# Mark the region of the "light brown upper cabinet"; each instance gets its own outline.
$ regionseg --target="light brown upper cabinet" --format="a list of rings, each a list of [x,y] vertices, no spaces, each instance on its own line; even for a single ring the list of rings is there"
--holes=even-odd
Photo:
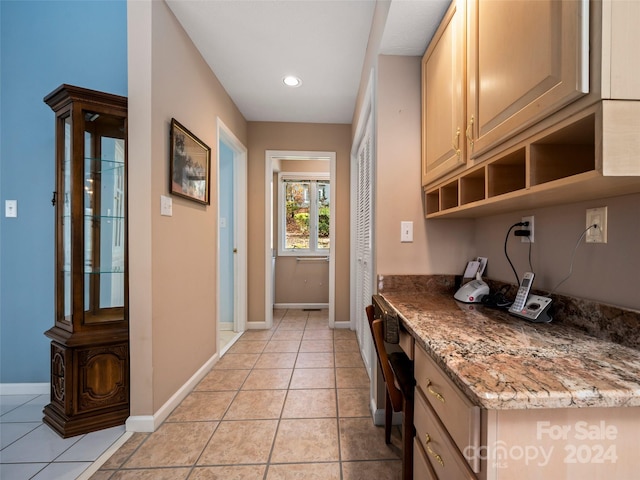
[[[426,218],[474,217],[636,192],[640,190],[640,58],[634,51],[640,43],[637,21],[640,16],[640,2],[631,1],[545,0],[454,0],[423,58],[423,140],[422,177]],[[464,71],[458,75],[458,56],[462,54]],[[460,111],[464,117],[464,125],[460,126]]]
[[[422,139],[422,184],[425,185],[466,163],[466,153],[464,133],[465,125],[465,84],[464,68],[466,35],[465,30],[465,0],[454,0],[435,35],[422,60],[422,96],[423,100]]]
[[[499,0],[468,0],[467,96],[466,129],[470,158],[475,158],[492,147],[589,92],[589,14],[589,1],[567,1],[547,0],[525,1]]]
[[[472,160],[492,147],[566,105],[589,91],[589,75],[588,2],[545,0],[528,1],[496,0],[454,0],[424,55],[422,64],[423,106],[423,142],[422,183],[426,185]]]

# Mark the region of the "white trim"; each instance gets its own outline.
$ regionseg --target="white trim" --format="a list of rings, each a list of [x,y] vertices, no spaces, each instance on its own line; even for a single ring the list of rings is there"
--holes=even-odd
[[[278,202],[277,209],[278,215],[276,240],[277,244],[278,256],[329,257],[332,245],[330,241],[330,249],[319,249],[316,240],[312,238],[317,238],[317,220],[311,219],[311,213],[318,219],[317,183],[328,182],[330,195],[330,213],[334,195],[334,185],[332,185],[330,172],[278,172]],[[285,216],[286,218],[285,185],[285,181],[298,181],[307,180],[311,182],[309,192],[309,247],[313,244],[314,248],[302,249],[285,248],[286,227]]]
[[[351,321],[338,321],[334,322],[334,329],[348,329],[353,330]]]
[[[50,394],[50,383],[2,383],[0,386],[0,395],[39,395]]]
[[[220,353],[220,357],[221,357],[237,342],[244,332],[239,332],[221,349]]]
[[[329,308],[329,303],[277,303],[272,307],[275,309],[325,309]]]
[[[325,159],[330,159],[330,181],[335,187],[336,181],[336,152],[265,150],[265,268],[265,309],[264,314],[265,320],[263,328],[270,329],[273,325],[273,297],[274,285],[272,260],[273,256],[273,233],[271,229],[273,222],[273,200],[272,196],[273,162],[277,159],[296,159],[300,160]],[[329,327],[334,329],[335,319],[335,247],[329,253]],[[335,246],[336,201],[330,201],[330,245]],[[251,328],[257,328],[263,322],[250,322],[255,324]]]
[[[234,154],[235,185],[234,192],[234,211],[235,215],[234,228],[235,246],[237,253],[234,257],[236,275],[234,293],[234,330],[242,333],[246,328],[248,307],[247,302],[247,290],[248,280],[247,266],[248,258],[247,225],[247,149],[218,116],[217,119],[217,134],[218,138],[217,151],[217,163],[216,167],[218,187],[218,196],[220,191],[219,185],[220,179],[219,169],[220,163],[220,142],[223,142],[233,150]],[[221,284],[220,273],[220,262],[217,261],[216,276],[216,338],[220,338],[220,293],[219,288]],[[217,231],[217,260],[220,254],[220,227],[218,222]],[[219,206],[220,202],[218,198],[217,207],[217,218],[220,218]]]
[[[385,412],[384,408],[379,410],[375,404],[375,400],[372,399],[370,406],[372,412],[373,420],[374,425],[379,426],[384,426],[385,420]],[[393,412],[392,417],[392,425],[402,425],[402,412]]]
[[[375,212],[376,131],[375,98],[375,73],[373,67],[370,72],[360,112],[358,118],[351,153],[351,218],[353,223],[357,218],[358,208],[357,202],[358,180],[358,152],[367,133],[367,128],[370,123],[371,135],[371,156],[373,160],[371,173],[372,177],[371,206],[372,211],[371,226],[371,255],[372,293],[377,292],[376,269]],[[356,321],[364,313],[356,311],[359,300],[355,294],[358,290],[357,283],[357,246],[356,229],[352,227],[351,232],[350,259],[350,287],[352,292],[350,306],[352,328],[357,331],[360,350],[370,379],[370,403],[375,425],[384,425],[384,412],[377,409],[377,389],[379,378],[375,352],[371,336],[358,330],[359,326]],[[369,331],[364,326],[362,330]]]
[[[247,322],[247,330],[262,330],[271,328],[272,327],[268,326],[266,321],[262,321],[260,322]]]
[[[193,376],[184,383],[165,404],[160,407],[153,415],[130,416],[126,421],[126,432],[154,432],[166,419],[170,414],[207,374],[220,358],[217,352],[204,364],[195,372]]]
[[[370,118],[372,123],[373,136],[372,149],[375,154],[375,120],[374,89],[375,85],[374,76],[374,69],[372,68],[370,73],[358,118],[352,145],[351,154],[351,160],[350,177],[351,183],[350,190],[351,194],[350,201],[350,205],[351,209],[350,214],[351,222],[355,221],[357,214],[358,159],[358,152],[361,143],[366,133],[366,128]],[[357,302],[355,294],[357,290],[356,283],[357,260],[356,249],[356,229],[351,227],[350,234],[350,293],[350,319],[352,323],[352,329],[356,330],[355,319],[357,318],[356,307]],[[375,238],[372,244],[372,250],[373,274],[375,279]]]

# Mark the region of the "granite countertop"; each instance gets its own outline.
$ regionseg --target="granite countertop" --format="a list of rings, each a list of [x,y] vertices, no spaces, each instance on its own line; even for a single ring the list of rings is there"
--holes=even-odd
[[[567,323],[534,324],[512,316],[505,312],[477,305],[468,305],[453,300],[453,291],[404,288],[390,291],[380,290],[383,296],[399,314],[404,325],[414,338],[417,344],[424,349],[475,404],[485,409],[516,409],[584,407],[640,407],[640,350],[589,335]]]

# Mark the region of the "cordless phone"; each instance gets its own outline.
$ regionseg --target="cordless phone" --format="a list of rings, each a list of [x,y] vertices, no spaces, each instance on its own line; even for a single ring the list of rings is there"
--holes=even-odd
[[[549,313],[552,300],[548,297],[529,294],[534,277],[534,273],[530,272],[526,272],[521,281],[516,297],[512,305],[509,309],[509,313],[515,315],[531,322],[540,323],[547,323],[552,321],[552,317]]]
[[[533,282],[534,277],[534,273],[530,272],[526,272],[523,277],[520,284],[516,297],[509,311],[513,313],[518,313],[522,311],[524,307],[529,294],[530,289]]]

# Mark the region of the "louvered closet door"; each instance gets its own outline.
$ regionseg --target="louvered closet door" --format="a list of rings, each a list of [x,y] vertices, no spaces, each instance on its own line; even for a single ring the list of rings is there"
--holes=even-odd
[[[369,117],[365,131],[357,153],[358,168],[357,175],[356,242],[356,322],[356,329],[360,346],[364,346],[370,343],[362,340],[370,337],[368,324],[365,311],[365,307],[371,303],[373,280],[372,245],[372,179],[373,175],[372,160],[373,155],[372,144],[371,118]],[[370,348],[363,348],[366,363],[369,370],[372,364]]]

